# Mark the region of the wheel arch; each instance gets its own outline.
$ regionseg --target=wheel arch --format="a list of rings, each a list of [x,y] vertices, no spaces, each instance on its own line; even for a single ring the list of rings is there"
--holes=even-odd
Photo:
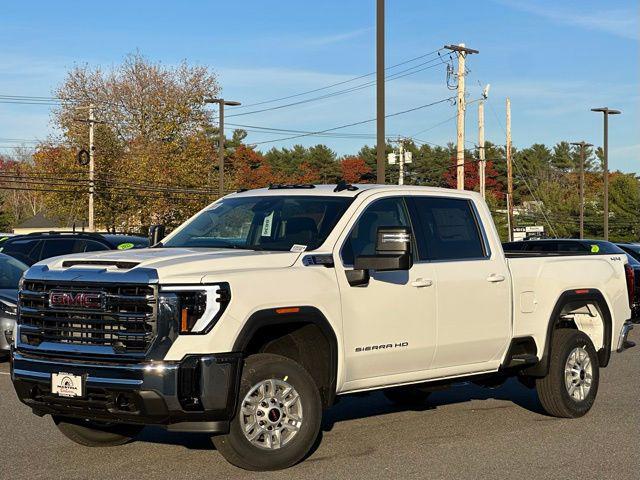
[[[542,357],[536,365],[528,368],[524,371],[525,374],[537,377],[543,377],[547,375],[549,368],[549,356],[553,334],[559,324],[560,315],[564,307],[572,303],[592,303],[597,305],[600,311],[603,324],[603,345],[597,352],[600,367],[604,368],[608,365],[611,354],[612,328],[612,317],[610,309],[604,296],[600,290],[591,288],[575,289],[562,292],[555,304],[548,322],[544,346],[542,353]]]
[[[277,353],[293,359],[306,368],[318,386],[324,407],[333,405],[336,396],[338,363],[338,344],[336,335],[327,318],[318,308],[311,306],[287,306],[265,309],[255,312],[248,318],[234,342],[233,351],[249,355],[253,353]],[[310,341],[315,343],[312,348],[305,348]]]

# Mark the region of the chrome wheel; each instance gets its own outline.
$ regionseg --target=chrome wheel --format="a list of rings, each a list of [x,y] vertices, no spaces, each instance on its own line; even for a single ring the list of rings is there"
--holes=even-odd
[[[572,350],[567,359],[565,366],[565,385],[568,393],[571,398],[576,401],[584,401],[590,393],[593,377],[593,368],[590,356],[586,349],[581,347],[577,347]]]
[[[303,415],[301,399],[297,391],[288,382],[284,380],[272,379],[265,380],[252,387],[242,401],[240,412],[240,418],[242,430],[247,440],[252,444],[260,448],[271,450],[279,449],[291,441],[299,431],[303,421]]]

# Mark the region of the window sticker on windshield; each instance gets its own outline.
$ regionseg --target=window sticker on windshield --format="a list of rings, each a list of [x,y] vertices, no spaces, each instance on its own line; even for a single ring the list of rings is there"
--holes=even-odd
[[[600,251],[600,247],[597,245],[591,245],[591,253],[598,253]]]
[[[126,250],[130,249],[134,247],[134,244],[132,243],[122,243],[117,246],[118,251],[119,250]]]
[[[10,237],[6,237],[6,236],[4,237],[0,237],[0,242],[2,242],[8,239]]]
[[[296,253],[300,253],[305,251],[307,247],[308,246],[304,245],[295,244],[291,247],[290,251]]]
[[[274,210],[269,215],[265,217],[263,223],[261,236],[266,237],[270,237],[271,235],[273,218],[274,214]]]

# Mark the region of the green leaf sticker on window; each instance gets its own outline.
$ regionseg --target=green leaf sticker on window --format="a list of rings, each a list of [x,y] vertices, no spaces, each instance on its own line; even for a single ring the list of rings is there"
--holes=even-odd
[[[121,243],[123,244],[119,244],[117,247],[118,250],[126,250],[131,249],[135,246],[134,245],[133,243]]]
[[[598,253],[600,251],[600,247],[597,245],[591,245],[591,253]]]

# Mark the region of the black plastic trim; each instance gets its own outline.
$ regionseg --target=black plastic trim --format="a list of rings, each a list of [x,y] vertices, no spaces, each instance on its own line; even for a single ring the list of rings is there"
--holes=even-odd
[[[559,298],[554,308],[548,324],[544,349],[541,359],[537,364],[525,370],[524,373],[531,376],[539,377],[543,377],[547,375],[549,368],[549,356],[552,337],[555,325],[560,315],[560,313],[566,304],[577,301],[585,301],[598,304],[603,315],[604,329],[604,346],[598,352],[599,366],[604,369],[608,364],[611,356],[612,322],[612,318],[607,304],[603,295],[598,289],[573,289],[562,293]],[[576,293],[576,290],[587,290],[587,293]]]
[[[338,345],[335,333],[329,322],[322,312],[315,307],[309,306],[293,306],[287,305],[279,308],[288,308],[295,307],[300,309],[297,313],[278,314],[275,308],[267,309],[256,312],[250,316],[245,323],[234,344],[233,350],[237,352],[245,352],[249,343],[258,330],[267,325],[306,324],[312,324],[318,326],[321,331],[327,339],[330,346],[330,380],[328,389],[325,393],[325,406],[331,406],[334,402],[336,394],[338,359]]]

